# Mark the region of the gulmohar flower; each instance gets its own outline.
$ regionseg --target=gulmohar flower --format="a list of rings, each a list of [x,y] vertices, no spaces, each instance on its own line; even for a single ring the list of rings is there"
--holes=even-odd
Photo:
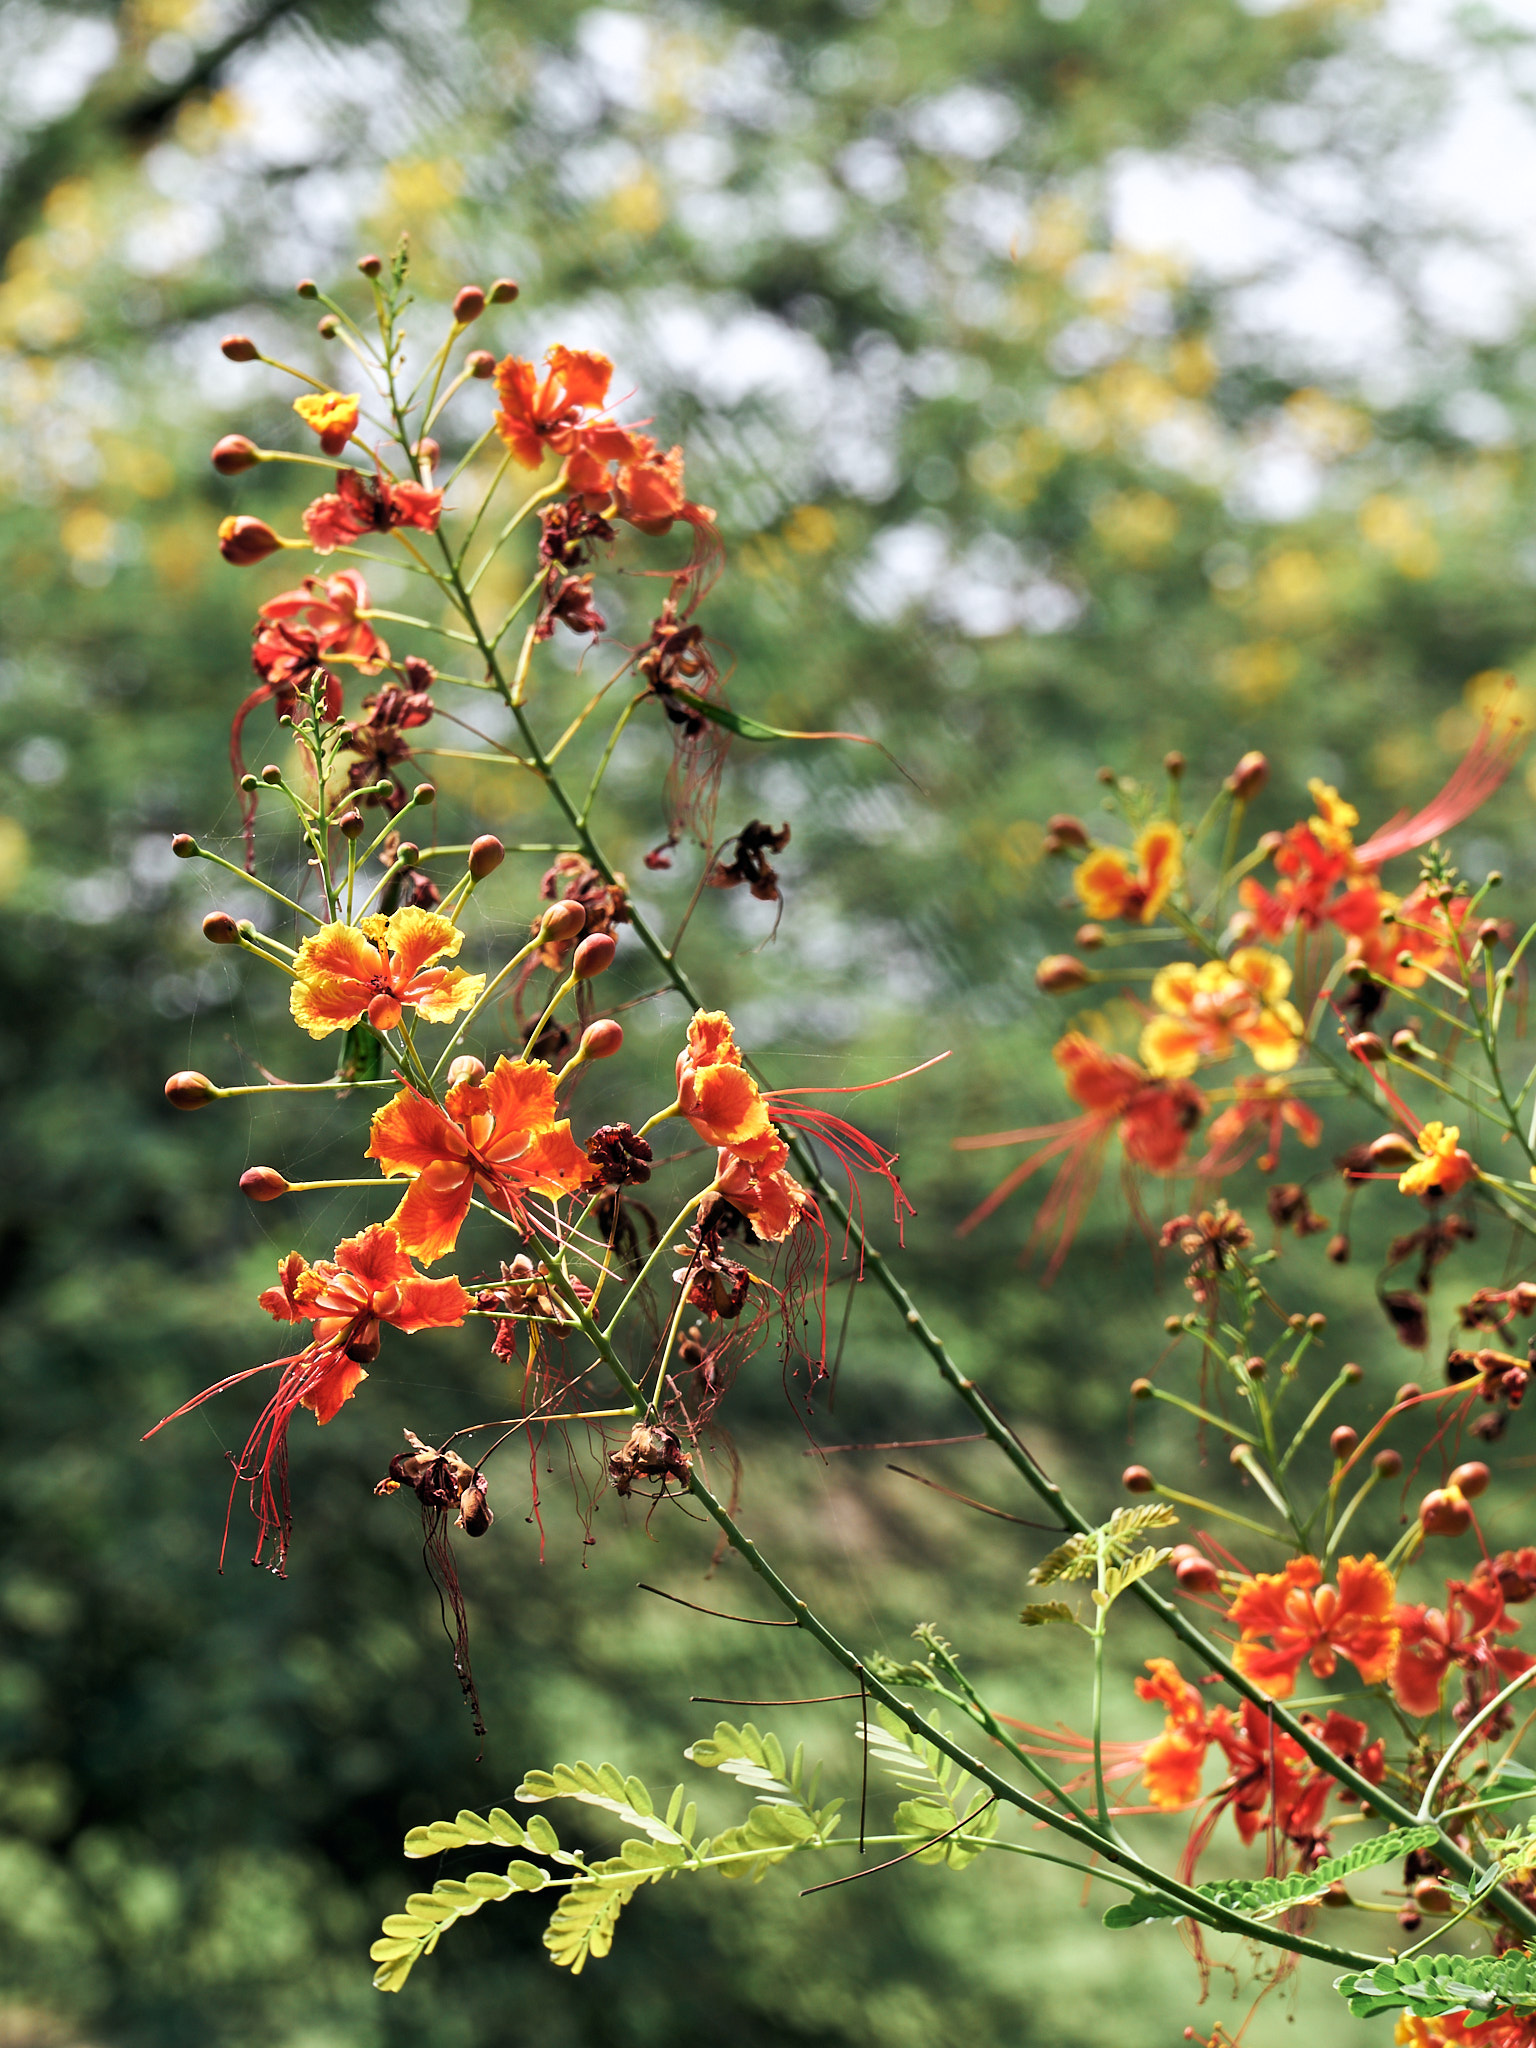
[[[1261,1574],[1240,1582],[1226,1618],[1240,1627],[1242,1634],[1233,1656],[1238,1668],[1275,1699],[1290,1697],[1301,1662],[1306,1661],[1317,1678],[1332,1676],[1338,1654],[1350,1659],[1366,1683],[1377,1683],[1389,1676],[1398,1642],[1394,1575],[1371,1554],[1361,1559],[1346,1557],[1339,1561],[1337,1587],[1323,1584],[1322,1564],[1310,1555],[1291,1559],[1280,1574]]]
[[[325,925],[301,942],[294,965],[295,977],[290,990],[290,1014],[314,1039],[354,1025],[366,1014],[377,1030],[391,1030],[399,1023],[403,1008],[412,1007],[428,1023],[444,1023],[472,1004],[484,989],[484,976],[432,964],[458,953],[464,935],[449,918],[409,905],[389,915],[367,916],[359,927],[337,922]]]
[[[1140,833],[1134,846],[1134,862],[1121,850],[1107,846],[1094,847],[1074,872],[1074,886],[1090,917],[1098,922],[1121,918],[1149,925],[1154,921],[1182,874],[1183,841],[1179,827],[1170,820],[1155,820]]]
[[[1300,1015],[1286,998],[1291,980],[1291,969],[1276,955],[1257,947],[1242,947],[1227,960],[1211,960],[1199,965],[1177,962],[1160,969],[1152,984],[1152,1002],[1163,1014],[1150,1020],[1142,1033],[1139,1049],[1142,1061],[1153,1075],[1179,1078],[1193,1073],[1201,1063],[1225,1059],[1243,1045],[1263,1071],[1281,1072],[1296,1064],[1304,1027]]]
[[[1402,1173],[1398,1182],[1400,1193],[1437,1199],[1452,1194],[1477,1175],[1477,1168],[1470,1155],[1460,1145],[1460,1128],[1431,1119],[1420,1127],[1416,1139],[1422,1158]]]

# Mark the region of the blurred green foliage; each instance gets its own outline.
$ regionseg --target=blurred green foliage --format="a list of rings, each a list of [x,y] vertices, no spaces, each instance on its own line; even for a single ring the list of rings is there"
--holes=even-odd
[[[494,1363],[451,1339],[394,1346],[336,1428],[294,1434],[299,1540],[289,1581],[216,1571],[234,1401],[141,1446],[142,1429],[268,1343],[252,1299],[295,1229],[317,1250],[350,1211],[252,1212],[233,1191],[245,1163],[321,1156],[351,1121],[174,1115],[159,1092],[172,1067],[297,1060],[288,1030],[197,933],[212,896],[167,853],[172,830],[237,836],[224,752],[255,602],[287,577],[222,567],[211,534],[225,510],[294,511],[275,480],[215,478],[205,449],[223,431],[283,432],[276,381],[217,356],[227,328],[320,361],[290,288],[410,229],[424,298],[507,273],[525,288],[487,346],[603,345],[720,515],[731,564],[707,611],[739,707],[778,724],[875,733],[921,788],[863,749],[737,750],[719,816],[789,818],[786,918],[712,895],[694,921],[696,971],[781,1081],[863,1080],[948,1044],[960,1055],[880,1111],[921,1215],[908,1234],[911,1281],[947,1339],[1042,1454],[1108,1509],[1127,1442],[1125,1383],[1152,1358],[1170,1305],[1110,1189],[1054,1289],[1017,1269],[1023,1207],[957,1244],[952,1227],[991,1182],[948,1138],[1063,1113],[1047,1050],[1062,1017],[1029,976],[1076,922],[1039,844],[1047,814],[1089,807],[1101,759],[1150,777],[1173,746],[1205,787],[1255,744],[1277,763],[1261,823],[1288,823],[1318,772],[1356,791],[1367,822],[1434,787],[1471,732],[1492,669],[1536,691],[1530,331],[1468,344],[1411,307],[1389,391],[1253,338],[1226,289],[1112,239],[1108,192],[1118,153],[1202,148],[1266,173],[1344,161],[1384,212],[1351,230],[1359,262],[1400,286],[1407,222],[1371,182],[1434,95],[1356,8],[1177,0],[1150,11],[927,1],[707,9],[298,5],[239,20],[169,0],[69,12],[6,1],[5,274],[0,289],[0,886],[6,899],[0,1377],[10,1440],[0,1693],[0,2041],[31,2044],[464,2044],[524,2031],[550,2043],[1156,2041],[1194,2015],[1194,1982],[1166,1930],[1104,1936],[1067,1884],[1013,1869],[910,1870],[799,1902],[786,1884],[645,1894],[607,1961],[573,1983],[544,1961],[535,1905],[488,1908],[394,2000],[369,1989],[366,1942],[411,1877],[397,1852],[407,1826],[507,1798],[523,1771],[580,1752],[662,1780],[718,1713],[687,1694],[783,1697],[829,1689],[805,1646],[645,1600],[637,1577],[737,1608],[749,1592],[680,1513],[600,1505],[590,1548],[560,1472],[544,1475],[546,1551],[504,1479],[496,1534],[464,1564],[490,1741],[478,1766],[408,1513],[369,1498],[400,1425],[505,1400]],[[858,1643],[899,1655],[913,1622],[938,1619],[1003,1705],[1039,1720],[1060,1710],[1049,1660],[1013,1621],[1029,1548],[867,1457],[813,1459],[766,1355],[731,1396],[746,1521]],[[963,1428],[888,1315],[859,1298],[823,1440],[881,1441]],[[697,880],[696,851],[657,877],[638,858],[660,834],[664,737],[639,726],[623,760],[612,845],[668,921]],[[1415,1369],[1311,1241],[1286,1253],[1285,1282],[1382,1389]],[[1472,830],[1518,897],[1534,880],[1517,782]],[[484,826],[544,827],[525,790],[443,775],[445,793]],[[921,1454],[928,1474],[1027,1514],[980,1446]],[[756,1713],[852,1771],[851,1708]],[[639,1012],[628,1075],[665,1068],[683,1014],[675,1000]],[[654,586],[614,576],[602,594],[619,638],[642,638]],[[520,863],[487,894],[498,921],[531,912],[539,863]],[[1467,1283],[1500,1277],[1503,1245],[1466,1254]],[[1353,2028],[1308,1979],[1306,2023]],[[1124,1667],[1160,1646],[1125,1625]],[[1304,478],[1288,511],[1264,479]]]

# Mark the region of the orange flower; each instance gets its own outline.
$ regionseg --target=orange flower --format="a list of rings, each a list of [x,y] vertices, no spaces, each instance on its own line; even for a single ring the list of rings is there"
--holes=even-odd
[[[1344,1558],[1339,1561],[1337,1587],[1322,1585],[1322,1565],[1310,1555],[1290,1560],[1282,1573],[1243,1579],[1226,1617],[1243,1631],[1233,1657],[1239,1669],[1273,1697],[1284,1699],[1293,1693],[1297,1671],[1305,1658],[1316,1677],[1327,1678],[1336,1670],[1336,1652],[1350,1659],[1366,1683],[1377,1683],[1389,1676],[1397,1643],[1393,1576],[1372,1554],[1362,1559]],[[1262,1647],[1266,1636],[1273,1647]]]
[[[812,1204],[808,1193],[786,1170],[790,1150],[771,1125],[764,1136],[735,1147],[721,1148],[713,1188],[750,1221],[754,1234],[760,1241],[776,1243],[788,1237]]]
[[[1532,2048],[1536,2041],[1536,2018],[1507,2011],[1472,2023],[1468,2009],[1430,2018],[1405,2012],[1397,2020],[1393,2037],[1398,2048]]]
[[[359,928],[339,922],[325,925],[300,943],[289,1003],[294,1019],[315,1039],[354,1025],[365,1013],[377,1030],[391,1030],[399,1023],[403,1006],[413,1007],[429,1023],[444,1023],[474,1002],[484,988],[484,977],[430,964],[444,956],[457,955],[464,935],[450,919],[409,905],[386,916],[370,915]]]
[[[1266,1133],[1265,1149],[1257,1163],[1262,1171],[1271,1172],[1278,1163],[1284,1125],[1292,1128],[1305,1146],[1316,1147],[1323,1131],[1322,1119],[1310,1106],[1291,1095],[1285,1080],[1245,1074],[1236,1081],[1237,1101],[1214,1118],[1208,1130],[1209,1150],[1198,1170],[1216,1176],[1236,1170],[1250,1154],[1236,1149],[1245,1143],[1256,1143],[1253,1132]]]
[[[664,454],[649,436],[635,435],[632,454],[618,464],[615,481],[616,514],[649,535],[666,534],[675,519],[697,513],[706,518],[710,516],[704,509],[689,505],[683,490],[683,449],[676,445]]]
[[[1139,1044],[1142,1061],[1155,1076],[1180,1077],[1193,1073],[1201,1062],[1228,1058],[1242,1043],[1262,1069],[1278,1073],[1296,1064],[1304,1024],[1286,996],[1291,980],[1290,968],[1275,955],[1256,947],[1243,947],[1226,960],[1210,960],[1199,966],[1181,961],[1160,969],[1152,984],[1152,1001],[1163,1014],[1148,1021]]]
[[[1143,1699],[1164,1704],[1166,1715],[1163,1732],[1148,1743],[1143,1751],[1141,1775],[1153,1807],[1167,1812],[1189,1806],[1199,1798],[1206,1753],[1212,1738],[1201,1696],[1197,1688],[1183,1679],[1170,1659],[1157,1657],[1146,1660],[1153,1677],[1135,1679],[1135,1692]]]
[[[362,576],[353,570],[342,570],[323,579],[308,575],[297,588],[280,593],[258,608],[261,621],[297,621],[315,634],[319,653],[330,661],[353,661],[363,672],[376,672],[390,652],[363,615],[369,609],[369,594]]]
[[[773,1126],[756,1081],[744,1068],[729,1018],[722,1012],[700,1011],[689,1024],[686,1049],[678,1056],[676,1071],[680,1112],[705,1143],[721,1147],[740,1148],[773,1135]]]
[[[341,453],[357,427],[360,408],[360,395],[327,392],[307,394],[293,401],[293,409],[318,436],[324,453],[333,457]]]
[[[1391,1679],[1393,1696],[1408,1713],[1423,1717],[1438,1711],[1444,1681],[1453,1665],[1470,1674],[1487,1673],[1490,1693],[1531,1666],[1533,1658],[1520,1651],[1494,1643],[1495,1635],[1513,1633],[1520,1624],[1506,1613],[1503,1593],[1491,1567],[1481,1564],[1470,1582],[1449,1581],[1444,1611],[1417,1604],[1399,1606],[1395,1615],[1401,1633]]]
[[[1169,820],[1156,820],[1141,832],[1134,846],[1135,867],[1121,850],[1107,846],[1095,847],[1074,872],[1074,887],[1092,919],[1099,921],[1121,918],[1152,924],[1179,879],[1182,869],[1182,836],[1178,827]]]
[[[412,1174],[411,1185],[391,1220],[405,1249],[429,1264],[453,1248],[476,1191],[516,1220],[529,1193],[555,1198],[578,1188],[593,1172],[586,1156],[571,1137],[569,1121],[556,1117],[554,1077],[547,1064],[502,1058],[482,1081],[463,1080],[450,1088],[443,1108],[407,1087],[374,1115],[368,1156],[378,1161],[384,1174]]]
[[[524,468],[538,468],[550,452],[568,461],[571,488],[584,497],[606,503],[614,491],[607,464],[632,460],[638,453],[636,438],[601,412],[613,374],[613,364],[605,355],[555,346],[546,354],[547,373],[541,382],[531,361],[508,355],[496,368],[495,378],[501,405],[495,417],[495,429],[514,457]]]
[[[338,471],[336,492],[323,495],[308,506],[302,520],[314,551],[324,555],[368,532],[388,532],[406,526],[427,532],[437,531],[444,493],[414,481],[395,482],[383,477],[368,477],[354,470]]]
[[[1460,1127],[1430,1119],[1419,1128],[1415,1138],[1423,1158],[1402,1172],[1398,1184],[1401,1193],[1437,1199],[1452,1194],[1478,1174],[1471,1156],[1459,1145]]]

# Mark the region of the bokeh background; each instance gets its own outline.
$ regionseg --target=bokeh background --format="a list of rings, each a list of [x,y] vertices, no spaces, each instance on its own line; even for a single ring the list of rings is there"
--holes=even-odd
[[[213,1410],[142,1446],[148,1423],[267,1344],[252,1297],[295,1228],[317,1250],[350,1211],[252,1212],[234,1182],[251,1159],[320,1157],[345,1122],[174,1115],[159,1090],[172,1067],[297,1058],[270,1001],[198,936],[215,893],[168,855],[172,830],[233,838],[224,725],[246,687],[251,609],[285,577],[223,566],[212,529],[229,508],[289,510],[283,484],[233,491],[205,461],[219,432],[281,433],[287,394],[216,352],[231,327],[311,363],[319,345],[291,287],[410,231],[423,301],[512,274],[524,297],[474,338],[533,355],[555,339],[607,349],[720,518],[731,565],[709,608],[737,705],[777,724],[877,734],[921,788],[863,749],[737,750],[720,820],[789,819],[785,916],[712,896],[697,918],[695,968],[783,1081],[864,1080],[946,1045],[961,1056],[873,1111],[918,1203],[909,1277],[937,1326],[1045,1458],[1107,1512],[1129,1444],[1125,1391],[1177,1306],[1111,1189],[1053,1289],[1017,1267],[1023,1209],[959,1243],[952,1232],[992,1170],[948,1138],[1061,1114],[1048,1048],[1062,1017],[1031,977],[1077,922],[1039,843],[1050,811],[1093,808],[1100,762],[1152,777],[1172,746],[1207,788],[1251,745],[1277,761],[1261,823],[1295,817],[1310,774],[1347,784],[1370,825],[1437,786],[1503,670],[1536,702],[1535,26],[1528,5],[942,0],[557,7],[540,0],[138,0],[118,8],[0,0],[0,1071],[5,1563],[0,1581],[0,2040],[9,2048],[363,2048],[481,2043],[1154,2044],[1247,2012],[1222,1975],[1202,2016],[1191,1967],[1167,1929],[1107,1936],[1066,1879],[993,1857],[963,1873],[912,1868],[801,1902],[788,1872],[753,1888],[681,1884],[641,1896],[609,1960],[575,1981],[546,1964],[535,1904],[515,1901],[463,1925],[395,2000],[370,1990],[367,1940],[420,1873],[398,1855],[406,1826],[508,1797],[525,1768],[582,1753],[669,1783],[716,1712],[688,1695],[821,1693],[828,1675],[806,1646],[648,1600],[637,1578],[738,1608],[755,1596],[686,1517],[600,1507],[590,1547],[561,1474],[546,1475],[546,1555],[510,1489],[493,1538],[464,1563],[490,1739],[477,1765],[408,1514],[369,1498],[404,1420],[431,1431],[506,1396],[493,1363],[424,1339],[388,1353],[341,1425],[294,1434],[300,1539],[287,1583],[215,1562],[238,1414]],[[745,1517],[860,1646],[900,1653],[914,1622],[937,1621],[1004,1706],[1046,1720],[1081,1698],[1069,1651],[1023,1639],[1015,1618],[1032,1543],[855,1454],[815,1460],[767,1356],[732,1396]],[[859,1298],[824,1441],[943,1435],[965,1427],[887,1312]],[[1378,1396],[1416,1365],[1311,1240],[1285,1254],[1291,1300],[1332,1315],[1330,1361],[1359,1356]],[[632,873],[658,833],[665,736],[636,724],[615,786],[610,835]],[[1517,776],[1461,842],[1530,900],[1532,791]],[[1358,2036],[1317,1972],[1269,2000],[1248,2039]],[[532,829],[529,793],[441,763],[444,789],[484,827]],[[855,1782],[850,1708],[758,1712]],[[905,1461],[1028,1514],[983,1445]],[[676,1002],[637,1010],[632,1073],[662,1072],[682,1019]],[[1151,1732],[1127,1676],[1157,1642],[1124,1627],[1118,1733]],[[510,863],[487,896],[493,918],[528,915],[538,866]],[[638,640],[653,587],[604,588],[615,633]],[[641,891],[669,919],[697,878],[696,852]],[[1528,1540],[1528,1488],[1511,1456],[1497,1526]],[[1467,1254],[1468,1284],[1503,1273],[1503,1245]],[[1359,1268],[1389,1227],[1361,1212]]]

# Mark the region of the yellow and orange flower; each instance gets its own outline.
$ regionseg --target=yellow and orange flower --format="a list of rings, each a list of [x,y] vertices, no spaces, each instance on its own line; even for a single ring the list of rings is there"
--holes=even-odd
[[[779,1243],[791,1234],[812,1202],[806,1190],[787,1170],[789,1149],[771,1125],[765,1136],[719,1151],[714,1189],[750,1220],[754,1235],[763,1242]]]
[[[1165,1078],[1190,1076],[1201,1063],[1228,1058],[1241,1045],[1247,1048],[1258,1066],[1268,1072],[1281,1072],[1296,1064],[1303,1030],[1302,1018],[1286,998],[1292,975],[1284,960],[1260,947],[1243,947],[1226,960],[1172,963],[1159,971],[1152,984],[1152,1002],[1162,1014],[1148,1021],[1140,1041],[1140,1057],[1150,1072]]]
[[[556,1115],[554,1075],[545,1063],[502,1058],[483,1080],[462,1080],[450,1088],[443,1108],[407,1087],[374,1115],[368,1156],[378,1161],[385,1175],[408,1174],[414,1178],[391,1221],[405,1249],[429,1264],[453,1248],[476,1191],[515,1220],[527,1195],[554,1197],[575,1191],[593,1172],[586,1155],[571,1137],[569,1121]]]
[[[1402,1173],[1398,1181],[1399,1190],[1405,1194],[1435,1198],[1453,1194],[1477,1175],[1478,1170],[1470,1155],[1460,1145],[1460,1128],[1431,1119],[1421,1126],[1415,1138],[1422,1157]]]
[[[1148,1743],[1141,1756],[1141,1777],[1153,1807],[1168,1812],[1192,1805],[1200,1796],[1205,1758],[1212,1736],[1199,1690],[1184,1679],[1169,1658],[1156,1657],[1146,1660],[1151,1677],[1134,1680],[1135,1691],[1142,1699],[1160,1703],[1167,1709],[1163,1732]]]
[[[484,976],[432,964],[459,951],[463,934],[449,918],[409,905],[388,916],[370,915],[359,927],[337,922],[323,926],[300,943],[289,1004],[295,1021],[317,1039],[356,1024],[365,1014],[378,1030],[394,1029],[407,1006],[429,1023],[445,1023],[476,1000],[484,988]]]
[[[1351,1660],[1366,1683],[1379,1683],[1391,1674],[1399,1636],[1395,1612],[1395,1582],[1392,1574],[1373,1554],[1361,1559],[1350,1557],[1339,1560],[1337,1586],[1323,1585],[1321,1563],[1310,1555],[1291,1559],[1282,1573],[1261,1575],[1241,1581],[1226,1618],[1242,1629],[1233,1657],[1239,1669],[1274,1699],[1289,1698],[1303,1659],[1319,1679],[1333,1675],[1338,1654]]]
[[[1127,919],[1150,925],[1155,919],[1181,876],[1183,843],[1179,827],[1170,820],[1155,820],[1141,832],[1135,843],[1133,860],[1119,849],[1107,846],[1094,847],[1074,872],[1074,886],[1090,917],[1096,921]]]
[[[1236,1100],[1213,1119],[1208,1130],[1209,1150],[1201,1169],[1214,1175],[1229,1173],[1245,1162],[1251,1148],[1261,1141],[1265,1146],[1257,1162],[1261,1171],[1271,1172],[1278,1163],[1284,1127],[1292,1129],[1305,1146],[1316,1148],[1324,1131],[1321,1116],[1306,1103],[1292,1095],[1286,1080],[1259,1075],[1242,1075],[1236,1082]]]
[[[293,409],[318,436],[324,453],[333,457],[341,453],[357,427],[360,409],[359,394],[345,394],[332,391],[302,395],[293,402]]]
[[[494,422],[498,434],[520,465],[535,470],[551,453],[567,461],[570,487],[593,501],[597,510],[614,495],[608,464],[642,459],[635,436],[602,413],[613,374],[612,360],[599,353],[556,346],[546,356],[546,374],[541,380],[531,360],[509,356],[496,365],[495,380],[501,403]]]
[[[722,1012],[700,1012],[690,1022],[686,1047],[677,1060],[678,1108],[697,1134],[708,1144],[738,1149],[774,1135],[773,1125],[756,1081],[744,1068],[729,1018]]]

